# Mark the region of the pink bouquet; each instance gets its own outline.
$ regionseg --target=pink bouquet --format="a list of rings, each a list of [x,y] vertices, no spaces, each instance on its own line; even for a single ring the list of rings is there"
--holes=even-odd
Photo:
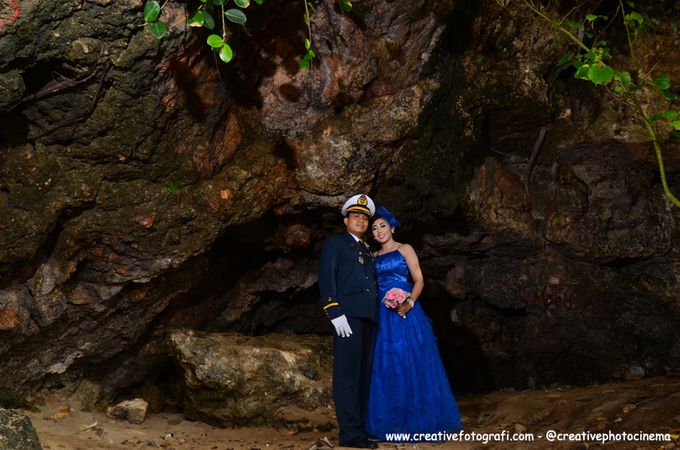
[[[406,300],[410,294],[399,288],[391,288],[385,295],[383,302],[387,308],[394,309]]]

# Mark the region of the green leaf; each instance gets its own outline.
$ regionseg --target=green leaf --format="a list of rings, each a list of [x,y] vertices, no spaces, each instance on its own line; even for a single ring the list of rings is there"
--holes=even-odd
[[[611,60],[612,58],[608,48],[601,48],[600,51],[601,59],[604,60]]]
[[[247,18],[244,12],[238,9],[228,9],[224,14],[227,19],[234,23],[236,23],[242,25],[246,22]]]
[[[675,138],[680,138],[680,132],[674,132],[673,131],[672,136]]]
[[[669,110],[665,110],[660,113],[660,114],[663,118],[671,122],[676,121],[680,116],[680,115],[677,111]]]
[[[564,23],[565,23],[565,25],[573,31],[576,31],[582,28],[583,28],[583,24],[580,23],[569,19],[566,19]]]
[[[602,63],[591,65],[587,73],[587,78],[591,80],[596,85],[609,83],[614,76],[614,70],[609,66]]]
[[[675,122],[671,122],[671,126],[672,125],[674,130],[676,131],[680,131],[680,121],[673,121]]]
[[[214,34],[210,34],[207,39],[207,42],[210,47],[214,49],[218,49],[224,46],[225,44],[221,36]]]
[[[625,71],[616,71],[615,75],[615,79],[619,81],[623,84],[627,86],[631,84],[632,82],[631,76],[629,72]]]
[[[304,44],[306,49],[309,50],[311,46],[311,43],[309,39],[305,39]]]
[[[145,4],[144,9],[143,15],[146,22],[153,22],[157,20],[160,14],[161,8],[159,2],[156,0],[150,0]]]
[[[557,64],[559,66],[560,66],[567,63],[567,62],[571,61],[572,57],[572,54],[569,52],[563,54]]]
[[[148,23],[148,28],[152,35],[158,39],[164,37],[167,32],[167,28],[165,24],[161,21],[154,21]]]
[[[199,10],[187,21],[188,25],[192,27],[201,27],[203,26],[205,22],[205,18],[204,13],[203,11]]]
[[[588,79],[588,73],[591,66],[591,65],[587,64],[584,64],[579,67],[578,67],[574,77],[580,79]]]
[[[249,7],[250,3],[250,0],[234,0],[235,4],[241,8],[245,8]]]
[[[656,87],[663,91],[669,89],[671,84],[671,77],[667,74],[661,74],[661,75],[654,77],[653,78],[653,82]]]
[[[593,22],[597,20],[598,19],[608,20],[608,16],[601,15],[587,14],[586,16],[586,20],[590,21],[588,22]]]
[[[599,58],[598,55],[597,57],[596,49],[592,49],[582,55],[584,60],[590,63],[598,62]]]
[[[677,96],[670,91],[668,90],[663,90],[662,93],[666,99],[666,100],[673,101],[678,98],[677,97]]]
[[[298,62],[300,69],[306,69],[310,67],[311,66],[311,62],[316,56],[316,55],[312,50],[308,50],[304,57]]]
[[[309,25],[309,18],[307,14],[305,12],[303,15],[303,22],[306,24],[304,25]]]
[[[212,31],[215,27],[215,21],[213,17],[209,12],[205,11],[203,12],[204,22],[204,26]]]
[[[262,5],[264,2],[264,0],[254,0],[258,5]]]
[[[640,24],[643,22],[644,22],[644,18],[642,15],[635,11],[632,11],[631,13],[626,16],[629,20],[637,22]]]
[[[344,12],[351,12],[352,8],[352,3],[348,0],[338,0],[338,2],[341,8]]]
[[[230,62],[232,60],[233,56],[233,52],[230,46],[226,43],[224,43],[219,52],[219,56],[222,61],[226,63]]]
[[[650,122],[654,123],[660,120],[664,120],[668,122],[674,129],[679,130],[677,128],[680,124],[680,113],[676,111],[670,110],[664,110],[659,113],[654,115],[649,118]]]
[[[212,3],[217,6],[218,6],[222,5],[228,1],[229,0],[212,0]]]
[[[651,123],[654,123],[660,120],[664,119],[664,117],[662,113],[658,113],[660,114],[656,114],[648,118]]]

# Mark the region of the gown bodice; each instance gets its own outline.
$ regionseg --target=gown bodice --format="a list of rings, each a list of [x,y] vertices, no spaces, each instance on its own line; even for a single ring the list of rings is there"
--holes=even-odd
[[[376,256],[376,272],[379,298],[382,299],[387,291],[392,288],[397,287],[407,292],[411,292],[413,286],[409,279],[409,270],[405,259],[397,249],[381,255]]]

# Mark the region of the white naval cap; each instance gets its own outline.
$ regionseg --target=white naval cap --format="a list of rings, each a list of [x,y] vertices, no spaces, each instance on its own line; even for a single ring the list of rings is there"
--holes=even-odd
[[[345,216],[352,212],[356,212],[368,215],[370,217],[374,216],[375,210],[375,205],[372,199],[368,195],[362,194],[357,194],[348,199],[345,203],[342,208],[342,215]]]

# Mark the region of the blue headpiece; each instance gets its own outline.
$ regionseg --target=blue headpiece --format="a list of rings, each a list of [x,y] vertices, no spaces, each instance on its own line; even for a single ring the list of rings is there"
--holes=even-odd
[[[376,212],[373,219],[375,220],[379,218],[383,218],[391,227],[397,229],[402,225],[395,216],[388,210],[383,205],[379,205],[376,210]]]

